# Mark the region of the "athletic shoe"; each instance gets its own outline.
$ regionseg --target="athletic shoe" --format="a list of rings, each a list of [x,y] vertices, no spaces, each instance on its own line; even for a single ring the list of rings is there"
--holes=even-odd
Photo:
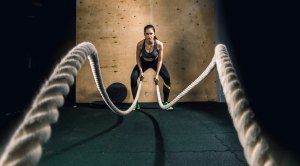
[[[166,105],[170,103],[166,101],[162,103],[164,104],[162,105]],[[165,110],[173,110],[173,107],[170,107]]]
[[[141,104],[137,103],[134,108],[133,111],[136,110],[140,110],[140,105]]]

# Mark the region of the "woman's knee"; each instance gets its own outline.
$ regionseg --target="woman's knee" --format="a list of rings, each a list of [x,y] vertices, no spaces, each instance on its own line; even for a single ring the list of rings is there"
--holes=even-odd
[[[169,85],[169,87],[171,83],[170,78],[170,76],[168,74],[163,77],[165,83]]]
[[[131,84],[136,84],[137,82],[138,76],[138,72],[132,72],[131,77]]]

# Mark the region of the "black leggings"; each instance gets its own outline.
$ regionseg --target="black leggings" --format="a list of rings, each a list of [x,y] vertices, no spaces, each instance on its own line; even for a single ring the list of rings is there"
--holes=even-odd
[[[170,90],[171,85],[170,81],[170,77],[167,69],[163,63],[160,71],[159,74],[163,79],[164,81],[163,85],[163,89],[164,101],[168,101]],[[138,66],[139,65],[136,65],[133,70],[131,76],[131,88],[132,94],[134,99],[135,98],[137,91],[138,87],[137,82],[138,76],[139,78],[140,72]],[[142,58],[141,59],[141,66],[144,73],[147,69],[151,68],[156,71],[157,67],[157,64],[158,60],[155,60],[150,62],[146,61]]]

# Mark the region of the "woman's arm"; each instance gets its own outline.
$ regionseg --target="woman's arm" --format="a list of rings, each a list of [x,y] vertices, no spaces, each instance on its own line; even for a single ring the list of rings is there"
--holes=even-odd
[[[144,74],[142,70],[140,57],[141,51],[141,42],[138,42],[136,50],[136,61],[140,72],[140,76],[144,77]]]
[[[155,78],[155,80],[157,80],[158,82],[159,78],[159,73],[161,69],[163,60],[163,43],[159,41],[157,41],[159,54],[158,57],[157,68]]]

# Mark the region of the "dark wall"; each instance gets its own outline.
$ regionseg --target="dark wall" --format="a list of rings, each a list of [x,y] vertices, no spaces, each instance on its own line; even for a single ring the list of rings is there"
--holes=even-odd
[[[242,85],[259,122],[263,128],[275,139],[279,141],[284,145],[298,152],[299,154],[300,146],[299,142],[300,138],[297,133],[299,129],[300,123],[298,119],[299,104],[297,103],[299,92],[299,85],[296,79],[299,75],[296,71],[296,66],[298,63],[296,60],[299,55],[297,49],[299,46],[299,29],[296,25],[300,11],[296,9],[297,5],[287,1],[266,1],[250,0],[246,1],[230,0],[222,1],[218,0],[218,7],[220,12],[218,15],[220,18],[219,23],[224,27],[219,27],[219,42],[224,43],[228,46]]]
[[[2,35],[1,56],[1,106],[0,115],[3,116],[13,117],[13,115],[21,114],[28,107],[43,83],[48,78],[54,67],[67,52],[75,45],[76,39],[76,23],[76,0],[65,0],[61,1],[57,0],[37,0],[31,1],[25,0],[6,2],[1,3],[1,14],[3,18],[1,22],[2,29],[1,30]],[[73,85],[65,104],[72,104],[75,100],[75,89]],[[3,119],[0,124],[4,125]],[[7,117],[6,121],[11,122]]]

